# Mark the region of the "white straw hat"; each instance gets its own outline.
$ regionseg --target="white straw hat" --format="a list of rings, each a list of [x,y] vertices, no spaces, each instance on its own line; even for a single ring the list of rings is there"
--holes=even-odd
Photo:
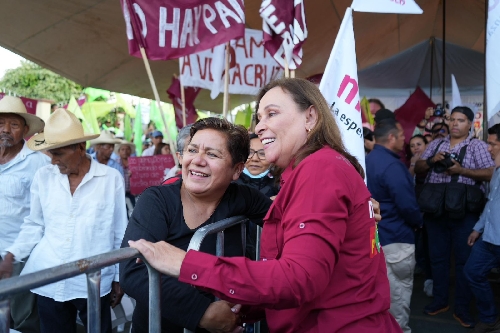
[[[26,133],[25,137],[31,136],[34,134],[42,131],[44,127],[44,121],[40,118],[34,115],[28,113],[25,106],[23,102],[19,97],[9,96],[4,96],[0,101],[0,113],[10,113],[19,115],[25,119],[26,123],[29,127],[29,131]]]
[[[115,136],[108,130],[103,130],[97,139],[93,140],[90,141],[90,145],[93,146],[99,144],[117,144],[121,143],[122,140],[115,138]]]
[[[136,149],[136,147],[134,143],[129,142],[125,140],[121,140],[120,143],[116,144],[114,151],[118,156],[119,154],[119,150],[121,146],[125,145],[130,146],[131,150],[131,154],[134,154]]]
[[[59,148],[73,144],[87,141],[98,137],[100,134],[84,134],[83,126],[78,118],[73,113],[62,108],[57,108],[49,118],[45,126],[44,133],[37,134],[28,140],[27,144],[30,149],[35,151]]]

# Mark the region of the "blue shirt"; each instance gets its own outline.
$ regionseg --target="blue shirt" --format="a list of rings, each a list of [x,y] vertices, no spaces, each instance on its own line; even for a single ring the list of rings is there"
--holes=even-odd
[[[479,220],[476,224],[473,229],[483,234],[482,235],[483,241],[496,245],[500,245],[500,211],[499,207],[500,203],[500,168],[496,168],[490,183],[490,192],[488,196],[488,201]]]
[[[124,172],[123,168],[119,162],[112,158],[111,157],[108,161],[107,166],[108,166],[115,169],[119,171],[123,178],[124,176]],[[89,155],[95,160],[97,160],[97,153],[95,152]]]
[[[30,187],[34,176],[37,170],[46,165],[50,164],[50,158],[42,153],[31,151],[25,143],[20,152],[10,161],[4,164],[0,164],[0,252],[2,252],[9,246],[13,244],[20,231],[24,218],[30,213]]]
[[[380,242],[382,246],[394,243],[405,243],[414,244],[414,229],[422,226],[423,222],[422,216],[417,202],[412,178],[407,168],[399,159],[399,155],[380,145],[375,144],[374,148],[366,158],[367,185],[374,199],[380,203],[382,219],[378,224]]]

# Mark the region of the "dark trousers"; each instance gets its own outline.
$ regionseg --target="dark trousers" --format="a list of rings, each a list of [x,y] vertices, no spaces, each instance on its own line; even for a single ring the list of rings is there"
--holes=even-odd
[[[40,325],[37,307],[37,296],[28,290],[12,297],[10,301],[11,315],[11,327],[17,331],[25,333],[40,333]],[[13,265],[13,277],[19,276],[26,263],[27,259],[23,262],[15,263]],[[2,260],[0,256],[0,263]]]
[[[481,236],[473,246],[471,253],[464,269],[465,276],[468,281],[473,293],[476,298],[476,304],[479,311],[479,317],[481,322],[486,323],[494,323],[498,314],[495,305],[494,295],[487,276],[491,269],[500,266],[500,246],[485,242],[484,242]]]
[[[451,219],[444,216],[436,219],[430,218],[424,215],[424,222],[427,228],[429,243],[429,253],[430,257],[433,281],[433,286],[434,304],[441,306],[448,305],[450,274],[450,261],[452,246],[454,250],[455,266],[455,313],[459,314],[464,313],[469,314],[469,308],[472,297],[471,290],[464,274],[464,267],[472,249],[467,245],[467,240],[479,216],[475,214],[468,213],[463,219]]]
[[[58,302],[50,298],[38,295],[38,310],[40,318],[41,328],[41,333],[76,333],[76,320],[77,312],[79,312],[79,316],[86,329],[87,327],[87,299],[80,298],[62,302]],[[108,295],[101,297],[101,333],[111,333],[112,329],[110,303],[110,293]]]

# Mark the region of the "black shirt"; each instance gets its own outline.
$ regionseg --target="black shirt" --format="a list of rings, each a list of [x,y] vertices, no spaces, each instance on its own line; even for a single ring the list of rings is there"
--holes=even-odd
[[[271,201],[258,191],[248,187],[231,183],[213,214],[208,220],[195,229],[191,230],[184,221],[182,204],[180,198],[181,179],[171,184],[147,188],[139,198],[134,209],[122,242],[122,247],[128,247],[128,240],[137,240],[142,238],[151,242],[157,242],[163,240],[181,249],[186,250],[193,235],[198,229],[204,226],[233,216],[244,215],[255,223],[262,225],[262,220],[271,205]],[[183,327],[198,332],[207,332],[196,327],[214,297],[187,284],[179,282],[176,278],[167,277],[162,275],[161,292],[162,332],[183,332]],[[133,317],[133,332],[148,332],[148,273],[144,263],[137,264],[133,258],[120,264],[120,285],[127,294],[137,302]],[[243,256],[240,225],[225,230],[225,256]],[[207,236],[201,246],[200,251],[207,253],[216,254],[216,234]]]

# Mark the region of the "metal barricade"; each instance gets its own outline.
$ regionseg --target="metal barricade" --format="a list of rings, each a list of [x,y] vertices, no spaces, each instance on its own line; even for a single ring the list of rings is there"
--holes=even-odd
[[[146,264],[149,276],[149,333],[156,333],[161,331],[160,286],[160,273],[150,266],[136,249],[130,248],[124,248],[58,266],[29,274],[2,280],[0,280],[0,333],[9,333],[10,311],[9,300],[13,295],[85,273],[87,276],[88,296],[87,300],[88,312],[87,328],[89,333],[100,333],[101,314],[100,294],[101,268],[109,266],[133,258],[141,258]],[[248,219],[243,216],[237,216],[219,221],[201,228],[195,232],[190,242],[188,249],[199,250],[202,243],[207,235],[217,233],[216,256],[224,256],[224,230],[241,223],[242,250],[245,254],[246,244],[246,227],[245,223]],[[192,332],[185,329],[185,333]]]
[[[231,217],[203,227],[197,230],[191,239],[188,250],[194,250],[198,251],[203,241],[207,235],[217,233],[216,250],[216,256],[224,256],[224,230],[228,228],[236,225],[241,223],[242,250],[244,256],[246,248],[246,224],[244,223],[248,221],[247,217],[241,216],[237,216],[235,217]],[[184,329],[184,333],[194,333],[187,329]]]
[[[88,296],[87,300],[88,312],[87,327],[89,333],[100,333],[100,325],[101,321],[100,314],[100,294],[101,268],[108,266],[133,258],[141,258],[147,265],[149,277],[149,333],[156,333],[161,331],[160,292],[160,273],[154,269],[145,261],[137,250],[132,248],[121,249],[83,259],[18,277],[0,280],[0,333],[9,333],[10,312],[9,299],[16,294],[85,273],[87,276]]]

